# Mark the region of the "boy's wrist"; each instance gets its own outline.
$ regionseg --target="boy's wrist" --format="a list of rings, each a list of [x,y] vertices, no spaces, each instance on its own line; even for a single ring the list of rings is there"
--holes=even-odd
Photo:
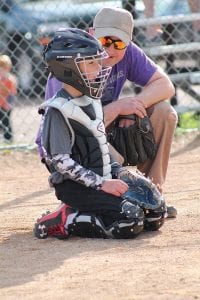
[[[104,178],[101,183],[96,187],[96,190],[101,190],[103,186],[104,181],[105,182]]]

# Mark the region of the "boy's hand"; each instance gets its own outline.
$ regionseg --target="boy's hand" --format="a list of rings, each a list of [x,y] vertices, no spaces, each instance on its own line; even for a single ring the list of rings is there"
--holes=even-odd
[[[101,190],[105,192],[119,197],[125,193],[128,189],[128,185],[123,181],[119,179],[105,179],[103,183],[101,189]]]

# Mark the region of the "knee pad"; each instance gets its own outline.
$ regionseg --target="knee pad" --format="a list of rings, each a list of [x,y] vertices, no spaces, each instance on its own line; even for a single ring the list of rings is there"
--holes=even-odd
[[[167,216],[167,211],[165,203],[164,205],[159,208],[161,209],[153,210],[145,210],[145,216],[144,225],[144,229],[148,231],[155,231],[162,227],[164,223]]]
[[[71,214],[67,221],[67,222],[66,226],[69,234],[72,235],[89,238],[107,238],[107,236],[105,232],[104,226],[100,218],[99,218],[92,214],[86,214],[78,212],[77,213]]]
[[[131,219],[143,219],[144,215],[143,210],[136,204],[129,202],[131,201],[124,200],[121,204],[121,210],[123,214],[124,214],[126,218]]]
[[[74,213],[69,216],[67,222],[66,227],[69,234],[72,235],[89,238],[107,238],[128,239],[133,238],[137,236],[143,229],[144,225],[144,215],[138,218],[121,220],[113,222],[111,225],[106,227],[100,217],[93,214],[79,213]]]
[[[117,239],[129,239],[137,237],[143,230],[144,226],[144,221],[142,220],[136,220],[131,219],[127,220],[123,220],[115,222],[109,227],[111,228],[107,228],[106,232],[109,237]]]

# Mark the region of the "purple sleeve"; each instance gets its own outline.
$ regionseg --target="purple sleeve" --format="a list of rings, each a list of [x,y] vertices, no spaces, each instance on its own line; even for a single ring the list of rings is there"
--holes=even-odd
[[[63,84],[54,77],[50,74],[49,74],[46,87],[45,94],[45,100],[47,100],[53,97],[57,92],[57,91],[61,89],[62,85]],[[42,145],[41,138],[43,122],[43,118],[42,120],[38,131],[35,142],[37,145],[39,154],[42,159],[45,156]]]
[[[47,100],[51,98],[56,94],[58,90],[60,90],[62,86],[62,82],[59,81],[54,77],[50,74],[48,78],[45,92],[45,100]]]
[[[157,69],[156,65],[151,59],[147,57],[143,51],[143,50],[138,47],[133,43],[131,43],[128,47],[126,53],[126,58],[128,62],[127,64],[129,68],[127,75],[127,79],[133,82],[138,85],[143,86],[145,86]]]

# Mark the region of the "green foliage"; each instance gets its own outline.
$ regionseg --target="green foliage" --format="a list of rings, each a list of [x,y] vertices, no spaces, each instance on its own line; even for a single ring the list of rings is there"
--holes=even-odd
[[[179,117],[179,127],[183,129],[200,129],[200,112],[185,112],[187,113],[180,114]]]

